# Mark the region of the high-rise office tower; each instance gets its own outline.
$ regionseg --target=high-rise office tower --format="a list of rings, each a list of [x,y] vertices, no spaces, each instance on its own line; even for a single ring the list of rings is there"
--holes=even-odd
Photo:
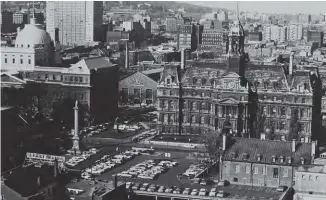
[[[88,42],[97,41],[96,30],[102,25],[103,17],[103,2],[101,1],[63,1],[50,1],[46,3],[46,27],[48,33],[50,34],[51,38],[55,38],[55,29],[58,28],[59,30],[59,39],[61,44],[64,45],[84,44]]]

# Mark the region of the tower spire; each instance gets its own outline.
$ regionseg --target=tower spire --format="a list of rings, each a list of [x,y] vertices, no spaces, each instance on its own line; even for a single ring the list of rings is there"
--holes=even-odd
[[[239,13],[238,0],[236,3],[237,8],[236,6],[236,12],[237,18],[239,21]]]

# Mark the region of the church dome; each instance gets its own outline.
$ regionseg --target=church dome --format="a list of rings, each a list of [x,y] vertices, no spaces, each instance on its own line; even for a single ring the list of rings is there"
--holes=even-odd
[[[26,24],[23,30],[19,31],[16,38],[15,46],[18,47],[29,48],[33,48],[38,45],[49,45],[51,41],[51,38],[49,34],[43,29],[41,25],[33,24]]]

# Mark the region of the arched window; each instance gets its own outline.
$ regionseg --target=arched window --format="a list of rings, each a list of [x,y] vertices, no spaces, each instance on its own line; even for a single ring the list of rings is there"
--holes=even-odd
[[[197,79],[194,77],[192,81],[193,81],[193,85],[195,85],[197,83]]]
[[[203,115],[201,118],[201,124],[205,124],[205,119]]]
[[[207,81],[204,77],[202,80],[203,81],[201,81],[203,86],[206,85]]]
[[[286,114],[286,110],[285,107],[282,107],[281,110],[281,115],[285,115]]]
[[[191,122],[194,123],[196,122],[196,119],[194,115],[191,117]]]
[[[215,80],[214,79],[210,79],[210,83],[212,87],[213,86],[215,85]]]

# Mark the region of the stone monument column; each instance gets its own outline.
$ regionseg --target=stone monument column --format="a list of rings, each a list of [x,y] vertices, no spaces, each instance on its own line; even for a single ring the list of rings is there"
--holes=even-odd
[[[74,110],[74,127],[73,132],[74,132],[73,136],[74,135],[72,139],[73,139],[73,146],[72,150],[75,156],[76,155],[77,155],[81,153],[79,147],[79,138],[78,121],[78,101],[75,102],[75,107],[73,108]]]

